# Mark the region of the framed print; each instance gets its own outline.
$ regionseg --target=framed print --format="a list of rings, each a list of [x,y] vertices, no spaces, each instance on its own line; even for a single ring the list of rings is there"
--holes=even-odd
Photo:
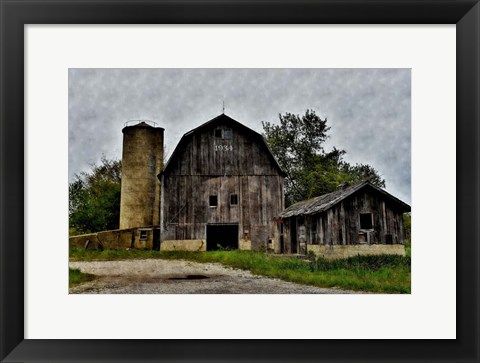
[[[477,1],[349,1],[338,3],[326,1],[249,2],[89,1],[2,1],[1,76],[1,231],[1,310],[0,359],[5,362],[30,361],[356,361],[382,361],[479,362],[478,308],[479,262],[478,234],[479,180],[479,67],[480,6]],[[66,188],[68,117],[69,69],[104,68],[210,69],[208,78],[214,78],[214,69],[265,68],[352,68],[410,68],[412,72],[412,107],[414,182],[412,209],[426,222],[416,226],[419,238],[418,257],[413,260],[412,293],[408,295],[301,297],[192,296],[179,298],[169,294],[152,297],[67,295],[61,257],[67,255],[65,213],[68,198]],[[372,230],[372,215],[363,212],[360,223]],[[399,53],[418,55],[417,63],[403,62]],[[211,137],[230,139],[230,130],[211,133]],[[384,52],[382,65],[367,58]],[[242,195],[229,195],[229,203],[237,205]],[[414,203],[429,194],[431,204]],[[119,87],[135,87],[127,78]],[[205,82],[206,93],[216,85]],[[210,198],[210,207],[215,207],[218,200]],[[405,34],[403,44],[395,34]],[[101,81],[93,86],[103,88],[106,82]],[[41,82],[32,81],[41,73]],[[423,101],[423,112],[416,108]]]

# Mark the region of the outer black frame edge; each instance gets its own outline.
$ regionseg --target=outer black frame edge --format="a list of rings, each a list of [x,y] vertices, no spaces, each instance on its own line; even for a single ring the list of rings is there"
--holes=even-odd
[[[327,361],[334,362],[479,362],[479,227],[480,183],[479,174],[480,26],[480,7],[478,0],[442,1],[417,0],[341,1],[230,1],[117,1],[22,1],[0,0],[1,32],[0,169],[0,360],[7,362],[132,362],[136,361],[277,362]],[[426,23],[457,23],[457,242],[457,340],[352,340],[348,341],[300,340],[229,340],[217,341],[188,340],[24,340],[23,243],[24,215],[23,165],[24,135],[23,113],[24,75],[24,24],[104,23],[109,24],[134,23],[322,23]],[[15,230],[14,238],[9,234]]]

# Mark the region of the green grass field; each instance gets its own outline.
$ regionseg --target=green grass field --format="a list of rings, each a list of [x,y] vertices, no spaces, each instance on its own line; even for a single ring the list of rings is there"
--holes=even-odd
[[[73,287],[79,284],[95,279],[95,276],[90,274],[82,273],[79,269],[75,269],[69,268],[69,287]]]
[[[287,281],[322,287],[331,287],[380,293],[411,293],[411,280],[410,257],[391,255],[367,256],[359,256],[338,260],[314,259],[306,260],[295,257],[273,256],[265,253],[252,251],[223,251],[201,252],[169,251],[107,250],[103,251],[83,250],[72,250],[70,254],[70,261],[79,261],[102,260],[107,261],[133,259],[147,259],[151,258],[166,259],[180,259],[198,262],[214,262],[240,269],[248,270],[255,274],[277,278]]]

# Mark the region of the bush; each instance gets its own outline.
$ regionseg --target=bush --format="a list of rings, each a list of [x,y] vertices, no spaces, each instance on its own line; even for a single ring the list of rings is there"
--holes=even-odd
[[[411,258],[404,256],[383,254],[385,255],[369,255],[350,257],[346,259],[337,259],[331,260],[323,258],[320,258],[315,261],[310,261],[310,267],[311,271],[325,271],[338,269],[353,270],[364,270],[375,271],[384,268],[395,268],[400,267],[411,268]]]

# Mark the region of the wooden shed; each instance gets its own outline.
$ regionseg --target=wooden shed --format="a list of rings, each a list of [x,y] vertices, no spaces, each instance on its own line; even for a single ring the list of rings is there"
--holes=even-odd
[[[334,192],[294,204],[278,215],[277,220],[277,231],[280,243],[280,249],[282,253],[297,253],[304,254],[311,250],[318,255],[337,257],[346,257],[358,254],[369,254],[392,253],[404,254],[404,238],[403,213],[411,211],[411,207],[384,190],[368,182],[364,182],[356,185],[343,184]]]
[[[219,248],[240,249],[252,249],[272,247],[276,227],[274,219],[284,208],[284,173],[270,151],[265,140],[261,135],[226,115],[221,115],[188,132],[182,137],[165,167],[159,177],[161,181],[160,225],[161,233],[161,249],[188,250],[214,250]]]

